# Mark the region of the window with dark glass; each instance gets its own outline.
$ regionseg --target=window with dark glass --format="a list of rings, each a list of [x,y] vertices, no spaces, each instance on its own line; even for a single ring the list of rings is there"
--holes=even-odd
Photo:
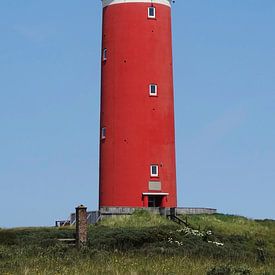
[[[157,165],[154,164],[150,166],[150,168],[151,172],[150,170],[151,177],[158,177],[158,173],[159,175],[158,170],[158,165]]]
[[[106,61],[107,59],[107,51],[106,47],[103,51],[103,61]]]
[[[150,84],[149,87],[149,95],[152,96],[157,96],[157,85],[155,84]]]
[[[155,7],[149,7],[148,10],[148,18],[155,18],[156,16],[156,11]]]
[[[105,139],[106,137],[106,129],[104,126],[101,130],[101,139]]]

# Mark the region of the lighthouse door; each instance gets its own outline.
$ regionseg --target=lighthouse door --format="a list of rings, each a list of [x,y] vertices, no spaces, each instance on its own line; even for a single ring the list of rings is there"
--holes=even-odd
[[[152,196],[148,196],[148,207],[161,207],[162,205],[162,196],[158,196],[150,195]]]

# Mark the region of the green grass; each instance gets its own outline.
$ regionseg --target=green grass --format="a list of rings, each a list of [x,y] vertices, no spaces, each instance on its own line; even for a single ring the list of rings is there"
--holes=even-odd
[[[136,228],[145,227],[151,227],[155,226],[156,227],[166,225],[171,225],[171,222],[167,219],[158,215],[153,214],[146,211],[140,210],[142,211],[137,211],[132,215],[124,216],[120,216],[113,218],[106,219],[101,222],[101,225],[104,225],[110,227],[138,227]]]
[[[89,239],[88,246],[80,251],[72,247],[58,243],[57,238],[73,238],[74,228],[19,228],[7,230],[0,229],[0,274],[149,274],[207,274],[211,275],[222,274],[275,274],[275,221],[268,220],[262,221],[249,220],[243,217],[220,215],[204,215],[188,216],[187,219],[194,229],[199,227],[199,231],[184,228],[162,217],[139,210],[135,215],[103,220],[99,225],[89,227]],[[205,233],[211,229],[212,234]]]
[[[211,230],[217,234],[224,237],[231,236],[240,236],[245,238],[250,239],[259,247],[263,246],[268,250],[271,255],[275,256],[275,221],[271,220],[256,220],[248,219],[244,217],[227,215],[217,214],[215,215],[200,215],[188,216],[188,220],[192,225],[201,229],[202,230]]]
[[[265,236],[271,234],[273,235],[269,237],[275,237],[274,221],[268,220],[264,221],[259,221],[245,218],[245,217],[236,216],[228,215],[217,214],[213,215],[189,215],[188,220],[191,224],[202,229],[212,229],[228,235],[237,234],[253,236],[254,235],[263,235]]]

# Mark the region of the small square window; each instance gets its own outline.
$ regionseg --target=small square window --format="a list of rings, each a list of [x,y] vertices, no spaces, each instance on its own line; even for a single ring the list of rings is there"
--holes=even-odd
[[[103,51],[103,58],[102,56],[104,62],[105,61],[107,60],[107,50],[106,47]]]
[[[149,87],[149,95],[152,96],[157,96],[158,91],[157,90],[157,85],[155,84],[150,84]]]
[[[148,10],[148,18],[156,18],[156,11],[155,7],[149,7]]]
[[[104,126],[101,130],[101,139],[106,139],[106,129]]]
[[[158,177],[159,176],[158,165],[151,165],[150,168],[150,173],[151,177]]]

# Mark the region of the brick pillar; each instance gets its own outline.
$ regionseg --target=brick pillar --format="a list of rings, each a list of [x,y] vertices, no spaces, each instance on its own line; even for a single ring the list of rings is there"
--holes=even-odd
[[[87,241],[87,207],[81,205],[77,207],[76,208],[76,244],[78,248],[80,248],[86,245]]]

